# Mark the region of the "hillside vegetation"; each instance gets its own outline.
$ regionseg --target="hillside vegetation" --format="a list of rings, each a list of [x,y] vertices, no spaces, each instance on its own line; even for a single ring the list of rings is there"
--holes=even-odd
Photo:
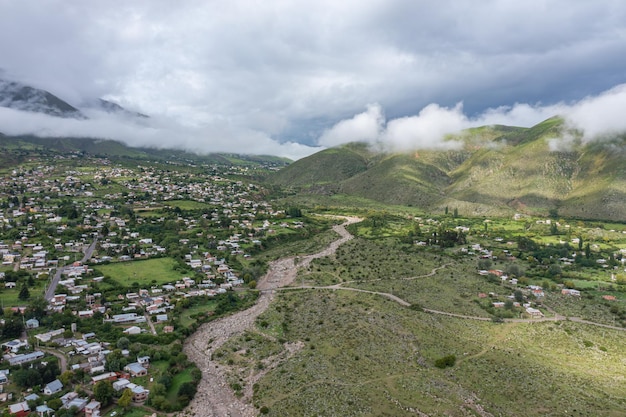
[[[496,126],[469,129],[446,140],[458,143],[456,150],[441,151],[421,150],[410,153],[383,153],[367,150],[364,144],[351,144],[325,150],[296,162],[272,175],[268,181],[278,185],[287,186],[301,194],[316,195],[353,196],[395,205],[416,206],[428,211],[439,211],[447,206],[456,208],[465,215],[500,215],[515,212],[543,215],[556,212],[563,216],[626,221],[626,208],[622,203],[626,194],[626,171],[623,167],[626,154],[624,139],[620,137],[586,144],[577,139],[576,132],[567,131],[561,118],[551,118],[531,128]],[[560,139],[566,134],[575,138],[566,142]]]

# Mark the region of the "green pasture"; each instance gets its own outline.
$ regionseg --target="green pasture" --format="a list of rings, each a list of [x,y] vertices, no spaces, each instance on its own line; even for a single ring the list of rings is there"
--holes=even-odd
[[[175,282],[183,277],[189,275],[173,269],[178,264],[174,259],[168,258],[155,258],[153,259],[141,260],[113,263],[98,266],[97,269],[106,276],[109,276],[122,287],[130,287],[133,283],[137,283],[140,287],[144,288],[153,285],[158,285]]]

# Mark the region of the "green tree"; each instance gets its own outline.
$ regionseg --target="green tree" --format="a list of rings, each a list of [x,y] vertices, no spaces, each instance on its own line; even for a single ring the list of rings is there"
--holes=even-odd
[[[30,297],[30,293],[26,285],[27,284],[23,284],[19,293],[18,298],[21,300],[28,300]]]
[[[111,381],[105,380],[107,381],[99,381],[94,387],[93,394],[94,392],[94,398],[98,401],[104,406],[108,405],[111,401],[113,397],[113,389]]]
[[[118,401],[118,405],[120,406],[125,410],[127,410],[130,405],[132,400],[133,394],[131,390],[127,388],[123,392],[121,396]]]
[[[42,296],[36,296],[31,298],[29,304],[27,312],[31,316],[40,319],[46,314],[48,303],[46,299]]]
[[[489,270],[492,266],[492,261],[489,259],[480,259],[478,262],[478,268],[481,270]]]
[[[130,345],[130,340],[126,337],[120,337],[117,342],[117,348],[122,350],[127,349]]]
[[[61,400],[58,398],[54,398],[47,401],[47,403],[48,407],[53,408],[51,409],[57,410],[61,408],[63,404]]]

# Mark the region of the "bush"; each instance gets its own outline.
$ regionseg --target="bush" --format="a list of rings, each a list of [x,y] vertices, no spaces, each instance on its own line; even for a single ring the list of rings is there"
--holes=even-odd
[[[438,359],[434,363],[436,367],[443,369],[445,368],[454,366],[456,361],[456,356],[454,355],[448,355]]]

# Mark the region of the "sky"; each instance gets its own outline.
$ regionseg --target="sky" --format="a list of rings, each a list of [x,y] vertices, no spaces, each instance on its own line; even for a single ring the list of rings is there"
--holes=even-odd
[[[278,155],[296,159],[345,142],[362,140],[402,149],[446,147],[441,136],[472,126],[496,123],[528,127],[559,113],[590,140],[617,131],[626,131],[626,120],[618,111],[626,107],[626,2],[619,0],[358,0],[173,1],[159,0],[0,0],[0,77],[45,89],[76,106],[99,97],[151,116],[148,121],[127,120],[91,111],[89,120],[60,120],[47,116],[0,108],[0,132],[7,134],[73,135],[107,137],[134,145],[182,148],[199,152],[233,152]]]

